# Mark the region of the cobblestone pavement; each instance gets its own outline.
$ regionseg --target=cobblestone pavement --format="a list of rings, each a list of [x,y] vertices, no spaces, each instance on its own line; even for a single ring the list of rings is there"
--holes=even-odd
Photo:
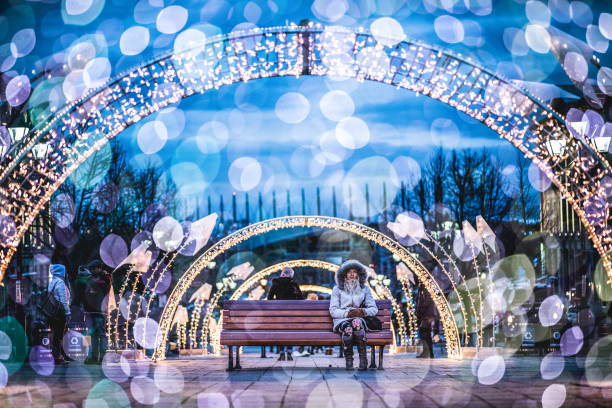
[[[580,368],[575,364],[584,365],[584,358],[567,358],[561,375],[552,380],[543,380],[540,369],[542,359],[535,357],[506,357],[503,378],[491,385],[482,385],[472,371],[473,359],[458,361],[446,359],[425,360],[415,359],[413,354],[385,355],[385,371],[347,372],[343,369],[343,360],[333,356],[318,355],[280,362],[274,356],[263,359],[253,351],[242,356],[242,371],[226,372],[226,357],[197,357],[169,360],[155,365],[144,361],[116,363],[102,367],[85,365],[75,362],[56,368],[50,376],[37,375],[28,365],[9,379],[9,384],[0,392],[0,406],[25,408],[29,406],[88,407],[141,406],[143,401],[157,406],[218,407],[339,407],[345,408],[458,406],[463,407],[542,407],[543,393],[546,404],[564,401],[564,406],[577,407],[612,406],[612,387],[605,388],[589,387]],[[493,382],[500,368],[493,365],[489,373],[480,373],[482,382]],[[108,381],[109,376],[119,382]],[[610,371],[610,366],[601,369]]]

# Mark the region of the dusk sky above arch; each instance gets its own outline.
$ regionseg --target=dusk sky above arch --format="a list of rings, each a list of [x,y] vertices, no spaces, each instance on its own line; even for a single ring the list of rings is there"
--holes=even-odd
[[[151,138],[143,136],[139,144],[139,132],[150,132],[160,114],[154,114],[123,132],[117,138],[130,154],[132,163],[142,163],[144,157],[158,164],[186,196],[228,194],[233,191],[269,194],[273,190],[281,192],[288,188],[320,186],[324,189],[354,176],[374,185],[393,177],[383,172],[395,159],[409,157],[422,166],[440,141],[445,148],[487,148],[499,161],[501,170],[515,160],[514,148],[491,130],[442,103],[379,83],[313,77],[289,78],[259,80],[229,86],[185,99],[175,106],[177,111],[164,115],[168,138],[160,149],[151,148]],[[176,38],[189,29],[198,29],[208,36],[256,26],[264,27],[298,23],[304,19],[323,24],[370,28],[379,18],[390,17],[397,21],[407,38],[420,40],[470,57],[485,67],[509,78],[529,81],[525,85],[537,95],[544,95],[540,83],[547,83],[546,91],[572,99],[581,96],[577,89],[570,89],[571,81],[551,52],[542,53],[518,40],[508,41],[514,32],[549,16],[550,25],[585,43],[586,24],[596,24],[605,8],[598,1],[593,4],[573,2],[570,15],[564,15],[564,1],[541,2],[470,0],[451,1],[425,0],[374,2],[339,1],[335,2],[307,1],[179,2],[144,0],[128,4],[117,0],[95,1],[64,1],[46,3],[12,1],[16,7],[6,9],[0,19],[0,55],[4,65],[11,54],[11,41],[17,31],[32,27],[37,38],[34,48],[28,55],[19,58],[5,73],[30,75],[26,68],[49,66],[49,56],[61,62],[63,52],[69,53],[97,32],[104,44],[96,53],[96,57],[109,59],[110,78],[172,49]],[[338,122],[325,117],[320,107],[321,100],[329,91],[346,91],[355,106],[351,116],[364,122],[370,135],[367,145],[347,152],[340,162],[323,165],[312,160],[320,150],[322,134],[335,131]],[[275,110],[279,99],[289,93],[300,93],[310,105],[306,116],[297,124],[283,122]],[[198,148],[197,139],[199,128],[213,120],[227,129],[228,142],[219,152],[207,153]],[[140,53],[122,47],[122,36],[137,26],[149,33],[149,39]],[[603,66],[610,66],[610,53],[596,53]],[[262,173],[258,182],[251,180],[253,165]],[[448,21],[460,23],[448,32]],[[458,27],[464,29],[463,40],[459,41]],[[372,178],[371,169],[384,173]],[[172,26],[186,16],[185,24]],[[235,162],[245,156],[252,161]],[[76,17],[68,12],[84,11]]]

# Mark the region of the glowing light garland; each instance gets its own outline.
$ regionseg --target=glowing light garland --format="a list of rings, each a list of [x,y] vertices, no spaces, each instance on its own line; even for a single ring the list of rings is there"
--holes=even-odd
[[[283,27],[259,28],[208,38],[204,44],[181,53],[161,56],[115,78],[58,111],[11,148],[5,157],[0,173],[0,214],[12,218],[15,226],[0,244],[0,281],[29,226],[57,189],[75,169],[106,142],[139,120],[185,97],[240,81],[277,76],[326,75],[377,81],[416,92],[441,101],[483,123],[509,141],[551,179],[579,217],[603,261],[608,277],[612,280],[612,231],[608,212],[602,219],[587,216],[583,206],[594,200],[607,199],[604,182],[612,175],[608,162],[588,144],[571,136],[564,118],[542,101],[525,90],[463,57],[421,42],[403,41],[392,47],[381,46],[363,27],[355,30],[342,27],[302,26],[291,25]],[[547,142],[563,139],[566,147],[562,155],[551,155],[546,148]],[[38,159],[32,149],[41,144],[47,145],[47,154]],[[385,58],[363,58],[379,54]]]
[[[217,256],[238,244],[252,237],[274,230],[300,228],[314,228],[335,229],[351,233],[367,239],[397,255],[417,276],[428,291],[438,309],[447,340],[447,347],[449,358],[461,358],[461,353],[456,322],[449,305],[440,288],[431,275],[418,260],[412,257],[406,249],[395,241],[381,233],[364,225],[350,221],[331,217],[313,216],[291,216],[272,219],[250,225],[230,235],[219,241],[202,254],[188,269],[183,275],[174,288],[162,313],[159,324],[158,333],[161,339],[160,344],[153,354],[153,359],[157,361],[165,359],[165,347],[171,322],[177,306],[197,275]],[[209,307],[204,322],[206,328],[212,312]],[[215,295],[216,296],[223,290],[219,290]],[[228,285],[230,279],[224,283]]]
[[[466,323],[467,323],[467,315],[464,303],[460,296],[460,292],[457,288],[456,284],[452,275],[449,273],[444,264],[434,253],[430,248],[423,244],[421,239],[418,244],[427,252],[430,257],[435,260],[438,265],[449,280],[453,289],[457,294],[464,324],[463,324],[465,343],[467,346],[468,334]],[[444,248],[432,235],[425,232],[426,238],[436,246],[436,248],[440,249],[445,257],[454,267],[459,277],[462,278],[467,294],[472,306],[472,310],[474,310],[474,302],[464,277],[461,273],[455,261]]]

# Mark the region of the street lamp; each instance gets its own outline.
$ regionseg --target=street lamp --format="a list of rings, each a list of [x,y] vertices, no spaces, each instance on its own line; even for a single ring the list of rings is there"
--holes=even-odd
[[[19,142],[24,136],[28,133],[29,129],[25,127],[10,127],[8,129],[11,139],[11,143]]]
[[[611,137],[609,136],[601,136],[597,137],[591,138],[594,145],[598,152],[608,153],[610,144],[611,140]]]
[[[608,122],[602,128],[598,136],[593,137],[593,143],[598,151],[605,153],[609,152],[610,143],[612,138],[612,123]]]
[[[40,143],[42,144],[37,144],[32,148],[32,152],[34,156],[34,158],[39,159],[43,159],[47,156],[49,148],[49,144],[45,143]]]
[[[564,153],[566,146],[566,141],[563,139],[553,139],[545,142],[545,145],[548,152],[551,156],[556,156],[561,155]]]

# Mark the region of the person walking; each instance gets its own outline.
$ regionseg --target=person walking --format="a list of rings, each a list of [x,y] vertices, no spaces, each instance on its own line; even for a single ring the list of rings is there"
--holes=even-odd
[[[369,316],[376,316],[378,309],[370,289],[366,284],[367,273],[364,265],[356,260],[348,260],[340,266],[335,275],[336,284],[332,291],[329,310],[333,319],[334,331],[340,333],[346,364],[346,370],[353,370],[353,345],[357,346],[359,357],[359,371],[367,371],[367,343],[366,334],[367,326],[364,317]]]
[[[267,299],[270,300],[303,300],[304,296],[299,287],[299,284],[294,279],[294,270],[289,267],[285,267],[281,272],[280,278],[274,278]],[[280,354],[278,360],[280,361],[289,360],[293,360],[292,354],[293,346],[280,346],[279,349]]]
[[[421,354],[416,357],[419,358],[434,358],[432,337],[431,334],[433,328],[437,335],[436,315],[436,308],[432,298],[427,291],[423,283],[419,282],[415,313],[419,324],[418,328],[419,336],[423,344],[423,349]]]
[[[90,364],[101,363],[106,349],[107,348],[105,331],[106,315],[106,308],[107,296],[109,296],[111,281],[110,275],[105,271],[102,262],[98,260],[94,260],[88,264],[87,269],[91,272],[91,277],[85,289],[85,296],[83,304],[87,319],[90,323],[88,329],[88,333],[91,338],[91,344],[89,356],[85,361],[86,364]]]
[[[60,264],[50,264],[50,271],[52,278],[48,285],[48,291],[59,305],[63,308],[63,313],[59,313],[49,319],[49,323],[52,333],[52,353],[56,363],[61,363],[66,361],[66,356],[62,347],[62,341],[66,331],[67,324],[70,323],[71,315],[70,304],[71,306],[71,298],[69,289],[65,281],[66,273],[66,269],[64,265]]]

